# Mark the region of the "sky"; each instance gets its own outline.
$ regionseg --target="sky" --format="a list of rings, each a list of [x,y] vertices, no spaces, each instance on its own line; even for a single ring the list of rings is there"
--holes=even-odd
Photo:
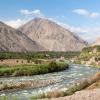
[[[15,28],[17,28],[24,24],[30,20],[36,17],[46,18],[56,22],[66,28],[75,33],[85,40],[89,42],[91,42],[95,40],[96,38],[100,37],[100,0],[0,0],[0,21],[2,21],[11,26]]]

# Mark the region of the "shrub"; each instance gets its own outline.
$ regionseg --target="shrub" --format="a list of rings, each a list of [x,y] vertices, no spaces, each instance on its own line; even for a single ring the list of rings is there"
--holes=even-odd
[[[20,61],[16,60],[17,63]]]
[[[58,66],[56,62],[53,61],[49,63],[48,68],[50,72],[57,71],[58,70]]]
[[[27,62],[28,63],[32,62],[28,59]]]

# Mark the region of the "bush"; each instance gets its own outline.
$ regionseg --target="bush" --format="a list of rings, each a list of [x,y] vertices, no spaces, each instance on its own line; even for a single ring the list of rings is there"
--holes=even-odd
[[[48,68],[50,72],[57,71],[58,70],[58,66],[56,62],[52,61],[52,63],[51,61],[48,67]]]
[[[43,64],[33,65],[35,64],[28,65],[30,64],[26,65],[18,65],[11,67],[5,66],[1,66],[0,69],[0,76],[28,76],[42,74],[48,73],[61,71],[64,70],[68,68],[68,65],[63,63],[59,63],[57,64],[56,62],[52,62],[49,64]]]

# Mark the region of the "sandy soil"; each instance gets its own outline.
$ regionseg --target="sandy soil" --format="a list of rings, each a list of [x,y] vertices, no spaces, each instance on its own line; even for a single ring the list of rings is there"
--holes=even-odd
[[[100,89],[95,89],[93,90],[87,90],[79,91],[74,94],[70,96],[62,97],[58,98],[46,99],[44,100],[100,100]]]
[[[7,65],[12,66],[24,64],[35,64],[32,62],[28,63],[27,60],[21,59],[5,59],[7,60],[0,61],[0,65]]]

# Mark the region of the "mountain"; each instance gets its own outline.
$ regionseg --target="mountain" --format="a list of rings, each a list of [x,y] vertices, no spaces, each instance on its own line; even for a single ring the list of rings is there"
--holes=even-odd
[[[45,48],[46,48],[47,51],[79,51],[86,46],[87,46],[87,43],[81,39],[73,33],[59,25],[52,21],[47,19],[41,18],[35,18],[19,28],[20,31],[24,33],[31,39],[35,41]]]
[[[92,43],[93,47],[95,45],[100,45],[100,38],[99,36],[93,44]]]
[[[42,48],[39,44],[34,41],[33,41],[24,34],[18,30],[15,29],[7,25],[2,22],[0,22],[0,51],[8,51],[19,52],[34,51],[38,51],[42,50]]]

